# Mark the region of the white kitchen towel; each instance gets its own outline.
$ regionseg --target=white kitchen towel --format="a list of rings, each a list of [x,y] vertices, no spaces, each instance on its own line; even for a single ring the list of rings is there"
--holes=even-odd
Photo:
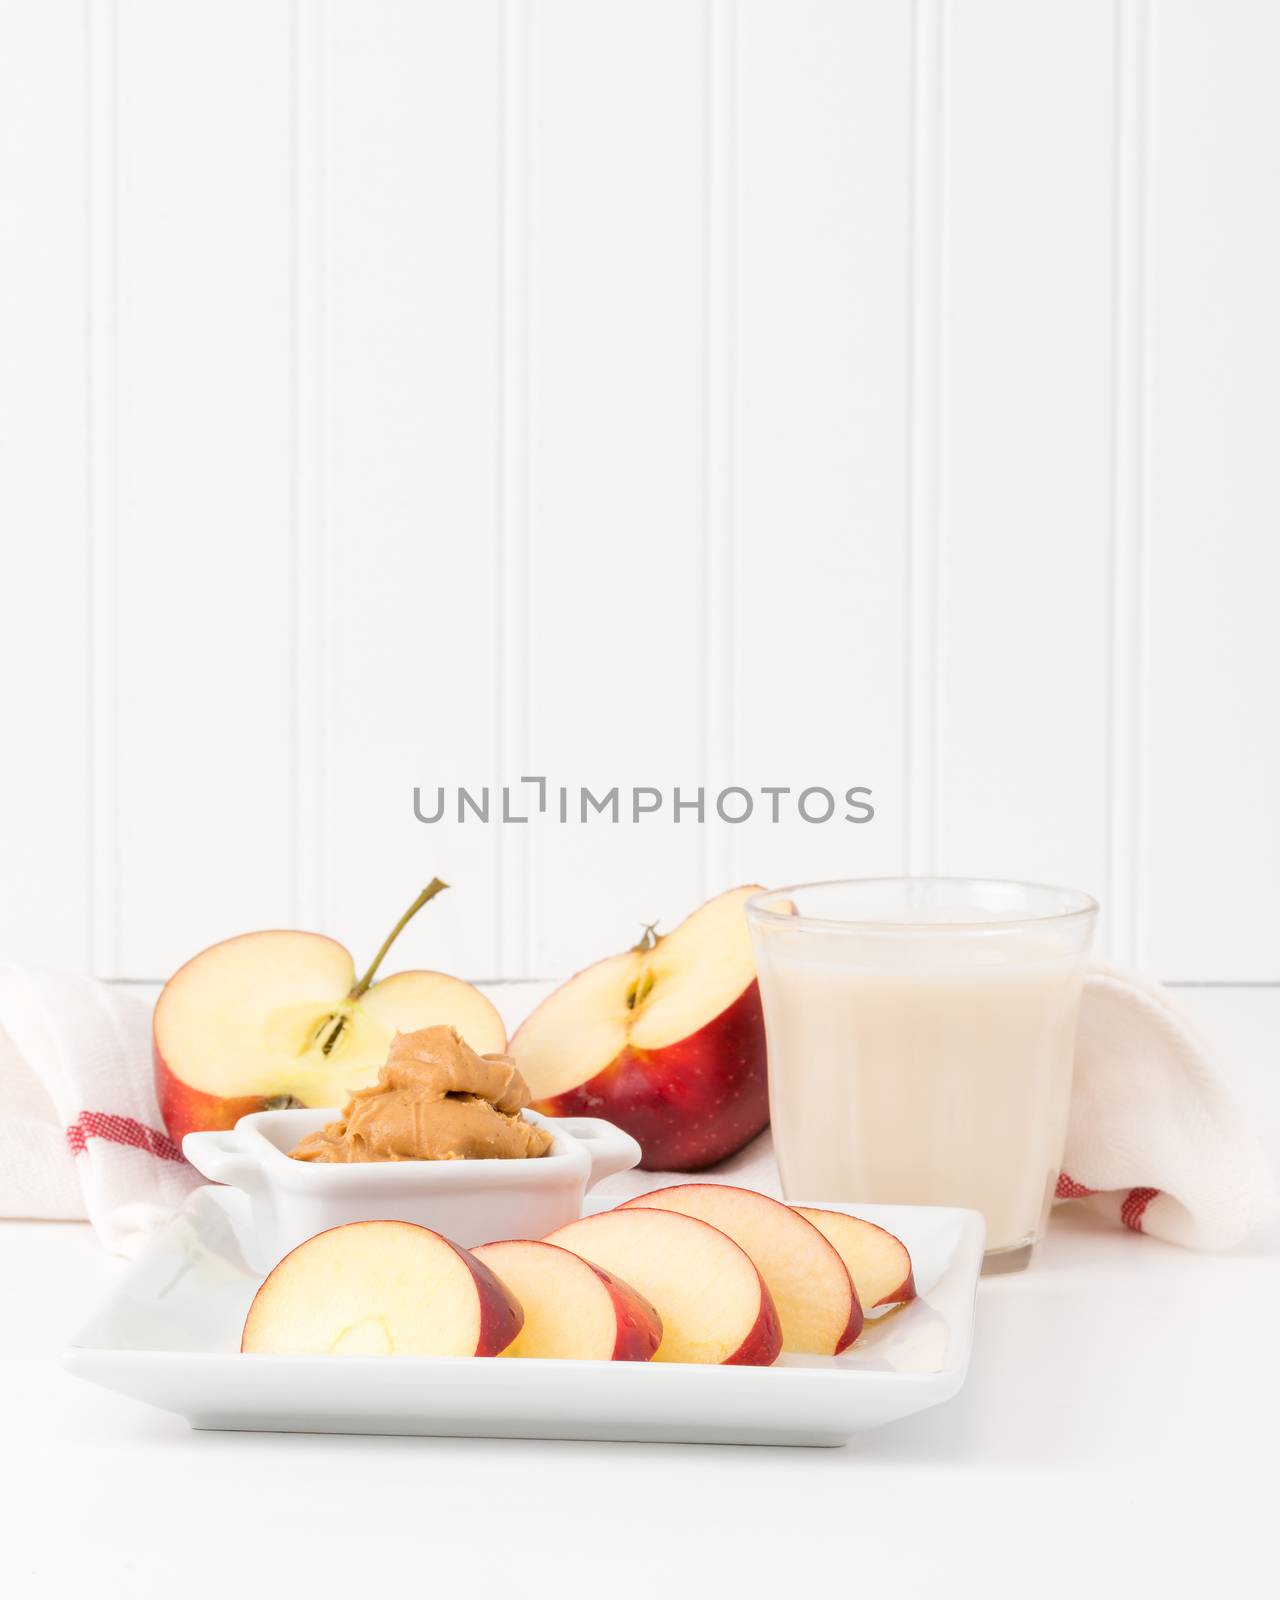
[[[1246,1116],[1214,1068],[1208,1047],[1167,989],[1156,982],[1099,963],[1087,975],[1078,1025],[1070,1123],[1057,1199],[1080,1200],[1109,1219],[1176,1244],[1206,1250],[1229,1249],[1250,1235],[1277,1211],[1277,1187],[1270,1164]]]
[[[152,1080],[150,1005],[128,992],[89,979],[0,963],[0,1217],[89,1218],[106,1247],[129,1255],[152,1227],[172,1214],[200,1180],[162,1128]]]
[[[1079,1026],[1070,1127],[1058,1198],[1090,1205],[1120,1225],[1196,1249],[1226,1249],[1240,1242],[1276,1210],[1276,1184],[1257,1139],[1212,1064],[1207,1050],[1166,989],[1108,967],[1094,967],[1086,981]],[[163,1130],[152,1084],[149,1005],[123,990],[88,980],[0,964],[0,1216],[51,1217],[88,1216],[107,1247],[126,1254],[201,1181]],[[706,1176],[779,1194],[777,1170],[767,1132]],[[629,1173],[607,1181],[600,1190],[621,1197],[685,1179],[682,1173]]]

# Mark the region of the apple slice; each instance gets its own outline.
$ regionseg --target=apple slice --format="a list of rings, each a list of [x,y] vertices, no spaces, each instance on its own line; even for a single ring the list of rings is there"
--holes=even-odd
[[[247,934],[221,942],[193,957],[169,979],[157,1002],[152,1023],[156,1093],[165,1127],[176,1143],[190,1131],[230,1128],[242,1116],[274,1105],[337,1106],[345,1103],[351,1091],[375,1083],[394,1034],[450,1023],[478,1054],[499,1053],[506,1049],[505,1027],[490,1001],[464,981],[438,972],[408,971],[370,982],[394,935],[438,889],[435,881],[402,919],[363,978],[357,982],[351,956],[340,943],[316,933],[280,930]]]
[[[627,1283],[570,1251],[545,1241],[509,1240],[479,1246],[471,1253],[487,1266],[512,1290],[525,1312],[524,1328],[503,1354],[510,1357],[592,1360],[650,1361],[662,1340],[662,1321],[654,1307]]]
[[[797,1206],[792,1208],[820,1231],[839,1253],[854,1283],[861,1305],[866,1309],[912,1300],[916,1295],[910,1254],[900,1239],[877,1225],[841,1212]]]
[[[458,1356],[496,1356],[509,1346],[520,1332],[524,1316],[519,1302],[488,1266],[432,1230],[398,1220],[348,1223],[313,1236],[284,1257],[262,1283],[246,1317],[241,1348],[245,1353],[286,1354]]]
[[[622,1278],[655,1306],[664,1330],[654,1361],[765,1366],[772,1365],[782,1346],[777,1313],[764,1282],[749,1256],[724,1233],[696,1219],[661,1210],[617,1210],[586,1217],[555,1230],[547,1240]]]
[[[530,1089],[534,1109],[550,1115],[605,1117],[635,1137],[642,1147],[642,1168],[693,1171],[725,1158],[755,1137],[768,1122],[767,1057],[759,989],[743,903],[756,889],[751,885],[726,892],[703,905],[666,937],[649,933],[636,947],[583,970],[540,1004],[518,1030],[510,1048]]]
[[[623,1209],[660,1208],[708,1222],[737,1242],[756,1264],[776,1305],[781,1324],[784,1350],[834,1355],[850,1346],[862,1330],[862,1309],[848,1270],[836,1249],[819,1230],[786,1205],[754,1191],[727,1185],[696,1183],[660,1189],[627,1201]]]

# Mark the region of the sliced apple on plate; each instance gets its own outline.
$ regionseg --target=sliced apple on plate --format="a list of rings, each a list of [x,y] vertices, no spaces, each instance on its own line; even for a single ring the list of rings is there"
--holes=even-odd
[[[518,1337],[503,1353],[505,1357],[618,1361],[649,1361],[662,1340],[662,1320],[653,1306],[636,1290],[610,1272],[555,1244],[533,1240],[506,1240],[476,1247],[471,1254],[490,1268],[514,1294],[524,1310],[524,1324]]]
[[[839,1253],[815,1226],[784,1204],[758,1192],[728,1185],[695,1182],[657,1190],[625,1202],[623,1209],[658,1208],[704,1220],[730,1237],[753,1259],[769,1290],[780,1317],[784,1350],[836,1355],[853,1343],[862,1329],[862,1310],[849,1273]]]
[[[663,1335],[653,1359],[660,1362],[770,1366],[781,1350],[781,1333],[776,1308],[752,1259],[723,1232],[697,1219],[662,1210],[619,1210],[587,1216],[553,1231],[546,1239],[623,1279],[653,1305],[662,1321]]]
[[[254,1354],[468,1356],[496,1356],[508,1347],[520,1332],[524,1316],[519,1302],[488,1266],[432,1230],[396,1220],[349,1223],[311,1237],[279,1262],[259,1288],[244,1324],[241,1351]]]
[[[798,1206],[792,1208],[821,1232],[839,1253],[853,1281],[862,1305],[866,1310],[912,1300],[916,1294],[910,1255],[905,1245],[893,1234],[874,1224],[841,1212]]]
[[[312,932],[274,930],[247,934],[218,943],[191,959],[170,978],[156,1004],[153,1021],[153,1049],[156,1092],[164,1124],[176,1143],[188,1132],[232,1128],[241,1116],[274,1106],[336,1106],[344,1103],[351,1091],[375,1083],[394,1034],[449,1023],[481,1055],[506,1049],[505,1027],[492,1003],[469,983],[436,971],[406,971],[372,982],[382,958],[409,917],[445,886],[434,880],[401,919],[362,978],[357,981],[351,954],[335,940]]]
[[[519,1028],[510,1046],[537,1110],[550,1115],[605,1117],[631,1134],[642,1145],[642,1168],[693,1172],[733,1154],[768,1123],[767,1057],[759,987],[743,905],[756,888],[748,885],[722,894],[703,905],[667,936],[648,933],[634,948],[587,967],[541,1003]]]

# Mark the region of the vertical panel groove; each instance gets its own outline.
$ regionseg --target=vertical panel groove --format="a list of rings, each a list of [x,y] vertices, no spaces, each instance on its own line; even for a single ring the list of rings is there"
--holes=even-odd
[[[88,652],[89,760],[90,970],[100,977],[119,977],[118,680],[118,442],[117,433],[118,319],[117,286],[117,16],[115,0],[86,0],[87,60],[87,188],[86,337],[88,465],[86,520],[90,595]]]
[[[298,927],[325,928],[328,913],[323,821],[326,778],[322,729],[325,663],[321,643],[326,601],[324,457],[324,165],[324,0],[295,0],[293,11],[293,175],[292,477],[293,653],[292,665],[293,811],[293,916]]]
[[[736,646],[734,557],[736,444],[735,411],[736,376],[736,27],[733,0],[707,0],[706,141],[706,302],[705,306],[706,464],[704,536],[703,726],[704,776],[708,800],[733,779],[735,716],[733,659]],[[736,874],[732,829],[711,819],[703,830],[703,889],[707,897],[729,886]]]
[[[1143,624],[1143,490],[1145,343],[1145,237],[1147,154],[1147,75],[1149,20],[1146,0],[1118,0],[1116,13],[1113,364],[1109,746],[1108,751],[1109,820],[1106,877],[1109,955],[1132,965],[1140,955],[1139,824],[1143,759],[1142,668],[1146,631]]]
[[[937,871],[940,681],[942,644],[939,599],[940,529],[939,506],[939,402],[942,257],[942,167],[943,17],[941,0],[915,0],[913,19],[910,249],[911,276],[908,366],[908,563],[905,634],[907,736],[905,742],[906,870],[912,874]]]
[[[529,526],[528,443],[528,291],[529,165],[528,89],[530,17],[526,0],[502,0],[500,84],[499,191],[499,420],[498,586],[500,594],[498,744],[499,782],[514,786],[529,772],[534,753]],[[516,825],[500,827],[497,895],[500,975],[526,977],[533,971],[534,897],[533,856],[527,829]],[[513,813],[527,814],[523,802],[513,800]]]

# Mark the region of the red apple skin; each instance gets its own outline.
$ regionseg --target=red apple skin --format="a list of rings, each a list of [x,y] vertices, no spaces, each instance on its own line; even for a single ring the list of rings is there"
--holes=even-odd
[[[162,1123],[179,1148],[186,1133],[198,1131],[220,1131],[232,1129],[241,1117],[268,1108],[268,1099],[262,1096],[223,1098],[190,1087],[172,1073],[153,1038],[154,1085]]]
[[[650,1361],[661,1343],[663,1330],[661,1319],[655,1308],[633,1288],[594,1263],[587,1262],[589,1266],[604,1283],[609,1291],[617,1316],[618,1332],[612,1357],[614,1361]]]
[[[632,1135],[642,1146],[641,1170],[694,1172],[714,1164],[741,1149],[769,1124],[766,1044],[758,981],[753,981],[726,1009],[692,1035],[651,1053],[626,1047],[605,1070],[561,1095],[534,1102],[533,1109],[547,1115],[604,1117]],[[511,1048],[518,1060],[518,1033]]]
[[[906,1279],[894,1292],[883,1297],[877,1302],[877,1306],[908,1302],[916,1297],[913,1270],[909,1270]]]
[[[481,1308],[481,1319],[476,1356],[497,1356],[515,1340],[524,1325],[524,1311],[510,1290],[489,1267],[466,1250],[447,1240],[476,1278]]]
[[[855,1285],[852,1296],[849,1320],[835,1347],[834,1353],[839,1354],[851,1346],[859,1336],[864,1324],[864,1313],[858,1298]]]
[[[723,1361],[721,1365],[772,1366],[782,1351],[783,1342],[781,1324],[774,1302],[762,1277],[760,1277],[761,1303],[757,1321],[737,1350]]]

